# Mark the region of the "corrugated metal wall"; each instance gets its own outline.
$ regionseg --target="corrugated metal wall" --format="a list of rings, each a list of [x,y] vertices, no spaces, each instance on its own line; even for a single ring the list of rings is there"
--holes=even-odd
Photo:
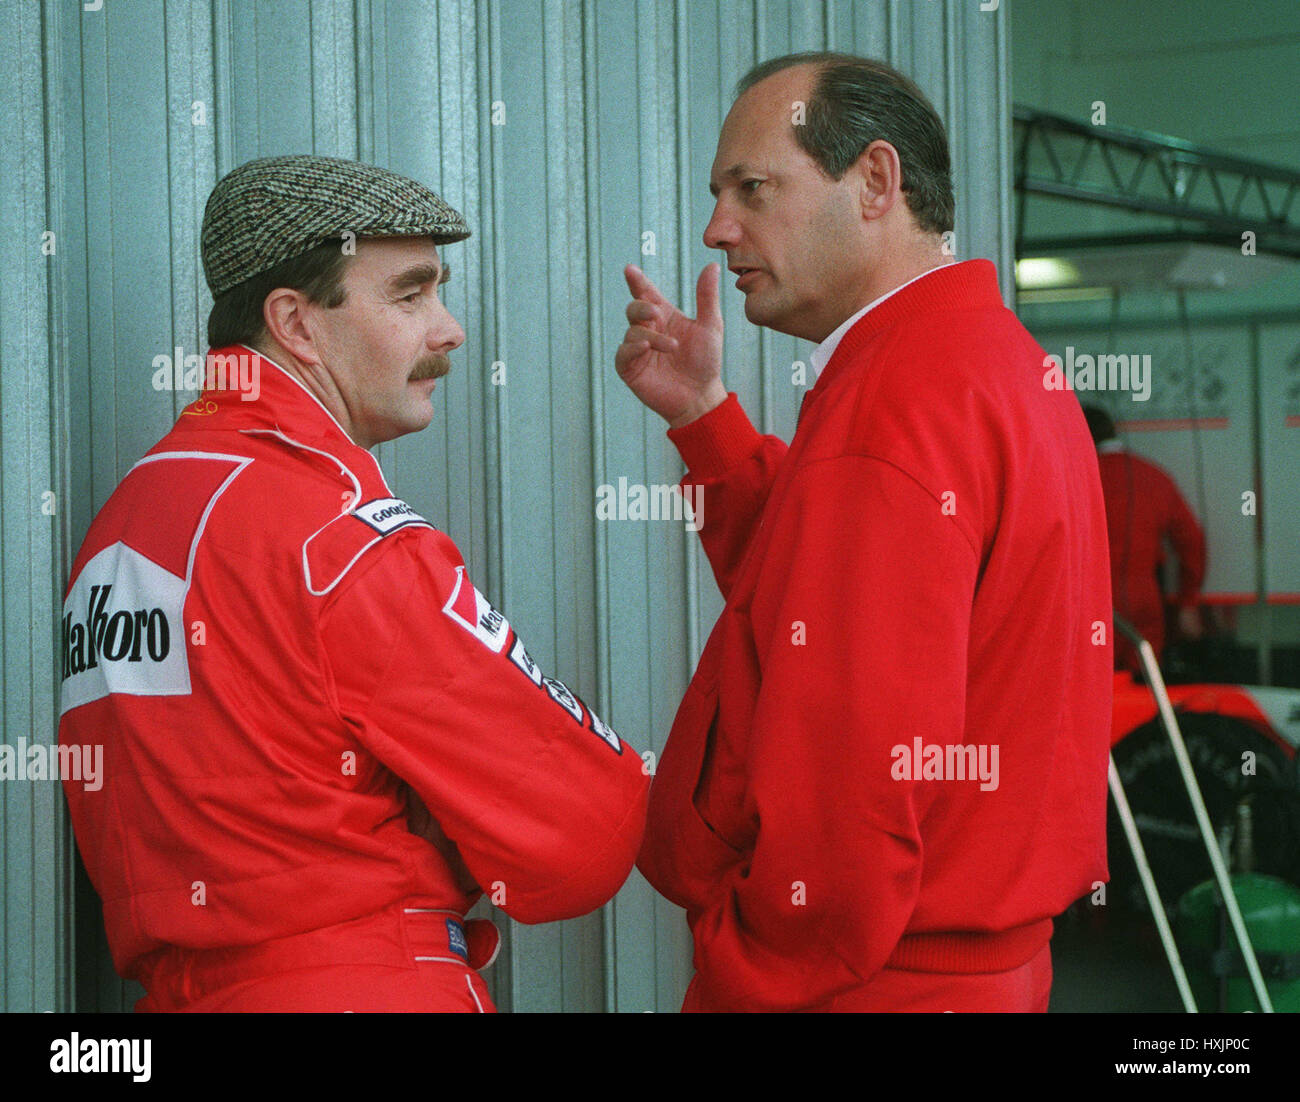
[[[3,632],[3,659],[0,663],[0,706],[6,762],[0,764],[0,824],[3,882],[0,886],[0,1010],[35,1011],[67,1009],[71,995],[71,842],[58,783],[32,777],[55,736],[57,707],[56,687],[63,559],[69,533],[69,502],[61,469],[67,454],[66,412],[53,377],[64,368],[62,337],[65,306],[53,277],[68,260],[70,245],[52,200],[61,190],[63,119],[45,115],[59,88],[60,62],[47,34],[58,21],[45,22],[37,5],[10,3],[0,6],[0,70],[7,74],[0,114],[0,360],[0,628]]]
[[[444,298],[469,335],[438,395],[434,426],[378,451],[394,489],[455,537],[479,586],[510,616],[539,663],[565,679],[637,748],[659,750],[720,601],[706,563],[682,522],[596,521],[595,494],[603,483],[674,484],[682,470],[660,422],[628,394],[611,367],[625,324],[623,264],[637,261],[671,298],[691,300],[696,273],[712,256],[699,239],[712,207],[706,179],[733,82],[756,60],[795,50],[830,48],[885,58],[917,78],[949,125],[956,168],[959,255],[995,258],[1009,290],[1009,143],[1004,12],[981,12],[980,0],[311,0],[111,0],[31,5],[5,0],[2,55],[22,101],[0,112],[5,264],[9,285],[0,313],[5,737],[54,738],[55,613],[72,552],[115,484],[193,396],[152,390],[153,356],[200,351],[209,300],[198,263],[198,230],[207,193],[220,175],[253,156],[306,151],[371,160],[427,182],[467,214],[475,236],[444,251],[454,276]],[[676,1010],[689,972],[689,942],[680,914],[635,875],[612,906],[581,921],[512,929],[492,983],[503,1010]],[[134,1001],[107,963],[94,893],[67,888],[67,832],[55,789],[3,785],[5,1008],[69,1007],[67,924],[77,921],[76,1008],[117,1009]],[[746,324],[739,295],[724,290],[726,379],[764,430],[790,435],[803,389],[790,380],[811,346]],[[53,519],[32,504],[62,473],[67,490]],[[37,241],[46,223],[58,231],[58,258],[41,257]]]

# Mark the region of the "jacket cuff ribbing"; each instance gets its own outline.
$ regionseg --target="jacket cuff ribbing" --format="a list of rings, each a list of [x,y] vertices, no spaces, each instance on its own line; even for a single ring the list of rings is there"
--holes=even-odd
[[[762,440],[741,406],[735,393],[730,391],[725,402],[701,417],[677,429],[668,429],[667,434],[680,453],[690,474],[698,478],[721,475],[753,454]]]

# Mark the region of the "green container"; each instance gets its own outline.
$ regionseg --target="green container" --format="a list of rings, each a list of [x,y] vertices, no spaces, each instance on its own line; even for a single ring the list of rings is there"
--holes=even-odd
[[[1276,1012],[1300,1012],[1300,887],[1273,876],[1245,872],[1229,878]],[[1213,960],[1220,941],[1220,891],[1212,879],[1189,890],[1178,903],[1175,935],[1199,1011],[1218,1010],[1219,982],[1213,970]],[[1227,983],[1227,1012],[1259,1011],[1259,1005],[1238,948],[1238,942],[1225,910],[1226,937],[1223,944],[1232,952],[1231,972]]]

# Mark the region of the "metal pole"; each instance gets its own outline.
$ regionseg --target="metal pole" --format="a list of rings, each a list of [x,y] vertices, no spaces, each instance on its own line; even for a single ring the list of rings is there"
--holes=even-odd
[[[1181,997],[1187,1013],[1197,1013],[1197,1007],[1162,903],[1112,755],[1109,761],[1109,778],[1110,788],[1154,918]]]
[[[1139,651],[1148,680],[1152,689],[1197,820],[1198,825],[1223,899],[1246,964],[1247,970],[1261,1008],[1266,1013],[1273,1013],[1273,1007],[1219,849],[1155,655],[1149,643],[1128,623],[1116,614],[1114,621],[1116,628],[1132,641]]]

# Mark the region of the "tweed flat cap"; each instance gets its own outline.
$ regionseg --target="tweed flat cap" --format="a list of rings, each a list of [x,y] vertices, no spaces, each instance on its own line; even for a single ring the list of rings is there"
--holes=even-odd
[[[463,240],[471,234],[462,215],[423,184],[379,167],[348,160],[312,155],[294,155],[256,159],[236,168],[217,183],[206,204],[201,236],[201,255],[206,278],[213,297],[270,268],[349,231],[358,237],[431,236],[437,245]]]

